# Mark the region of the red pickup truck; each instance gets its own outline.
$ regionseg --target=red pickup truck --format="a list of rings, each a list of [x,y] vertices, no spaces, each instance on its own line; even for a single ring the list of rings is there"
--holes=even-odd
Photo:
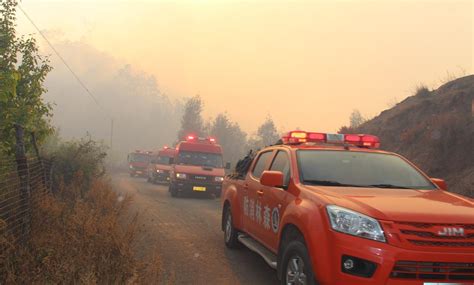
[[[394,153],[378,150],[379,138],[370,135],[332,134],[293,131],[284,136],[278,143],[240,161],[234,174],[226,177],[223,184],[222,203],[222,227],[226,246],[233,249],[241,243],[261,255],[276,271],[282,284],[358,285],[445,284],[474,284],[474,204],[472,200],[446,191],[446,185],[442,179],[430,178],[406,159]]]

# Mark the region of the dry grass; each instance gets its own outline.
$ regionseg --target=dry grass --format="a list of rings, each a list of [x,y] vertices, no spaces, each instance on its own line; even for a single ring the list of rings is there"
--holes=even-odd
[[[134,242],[139,233],[137,215],[131,217],[127,211],[131,201],[130,197],[121,198],[112,190],[109,182],[102,180],[97,180],[93,182],[90,190],[84,194],[81,182],[81,175],[77,175],[73,182],[67,187],[63,185],[59,187],[60,191],[54,196],[48,195],[41,198],[34,210],[30,241],[25,245],[19,246],[8,242],[8,238],[0,236],[0,246],[3,250],[0,256],[0,279],[6,283],[25,284],[55,284],[59,283],[76,284],[149,284],[151,280],[155,282],[159,279],[160,271],[160,262],[156,253],[145,263],[138,260],[134,250]]]

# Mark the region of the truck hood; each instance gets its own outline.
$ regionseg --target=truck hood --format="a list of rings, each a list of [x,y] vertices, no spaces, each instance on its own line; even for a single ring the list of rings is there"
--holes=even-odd
[[[161,170],[168,171],[172,168],[171,167],[170,165],[159,164],[155,164],[154,166],[155,170]]]
[[[225,176],[225,172],[223,168],[209,168],[200,166],[182,165],[174,165],[174,172],[177,173],[181,173],[198,175],[215,176]]]
[[[381,220],[404,222],[445,223],[462,223],[469,224],[474,223],[474,203],[471,199],[441,190],[423,190],[401,189],[357,188],[359,187],[331,187],[311,186],[307,188],[315,192],[323,195],[330,203],[356,211]]]

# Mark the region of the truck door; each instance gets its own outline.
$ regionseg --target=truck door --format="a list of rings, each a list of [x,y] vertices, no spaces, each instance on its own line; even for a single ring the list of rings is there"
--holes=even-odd
[[[272,162],[271,163],[270,170],[283,172],[284,178],[284,183],[283,187],[267,187],[263,188],[263,194],[261,194],[263,217],[263,229],[262,234],[259,238],[266,246],[276,252],[278,248],[278,235],[280,231],[280,224],[281,216],[284,212],[287,205],[293,199],[293,195],[286,191],[289,185],[291,177],[290,156],[285,150],[278,150]]]
[[[273,150],[260,153],[257,159],[245,182],[241,201],[243,217],[243,223],[245,231],[254,238],[259,239],[261,228],[262,219],[261,213],[261,197],[259,193],[262,193],[262,188],[259,180],[263,171],[268,169],[273,154]]]

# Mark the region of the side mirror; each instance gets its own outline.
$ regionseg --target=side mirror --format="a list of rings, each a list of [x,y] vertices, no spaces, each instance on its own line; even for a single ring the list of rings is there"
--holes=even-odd
[[[437,178],[431,178],[431,181],[435,184],[441,189],[444,190],[448,190],[447,184],[446,184],[445,180]]]
[[[231,170],[231,163],[229,162],[227,162],[225,166],[225,169],[229,170],[230,168]]]
[[[284,177],[282,172],[278,171],[264,171],[261,176],[260,179],[260,183],[265,186],[272,187],[283,187],[284,181]]]
[[[174,164],[174,158],[172,157],[170,159],[169,157],[169,162],[170,166],[172,164]]]

